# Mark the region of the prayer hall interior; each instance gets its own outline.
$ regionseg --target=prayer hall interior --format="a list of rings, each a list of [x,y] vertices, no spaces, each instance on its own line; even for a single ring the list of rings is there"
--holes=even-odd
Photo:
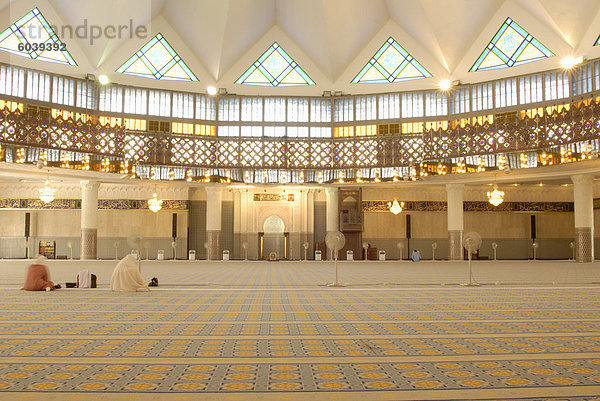
[[[126,1],[0,0],[0,399],[121,400],[261,399],[474,400],[595,400],[600,392],[600,240],[600,159],[600,4],[591,0],[312,0],[134,0]]]

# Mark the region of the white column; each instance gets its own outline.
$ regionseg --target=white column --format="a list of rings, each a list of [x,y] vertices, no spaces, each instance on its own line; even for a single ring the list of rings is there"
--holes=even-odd
[[[447,198],[448,233],[449,244],[448,245],[448,255],[450,260],[463,260],[463,254],[462,236],[463,232],[463,196],[464,184],[446,184]]]
[[[300,203],[300,222],[299,226],[300,236],[300,259],[304,260],[305,251],[304,244],[308,242],[308,209],[307,205],[308,199],[308,189],[301,189],[299,193],[300,193],[301,202]]]
[[[222,200],[222,191],[221,187],[209,186],[206,189],[207,198],[206,219],[206,241],[208,242],[207,259],[213,260],[217,260],[221,259],[221,222]]]
[[[246,193],[246,207],[248,212],[247,219],[247,225],[246,236],[248,244],[248,255],[249,259],[260,259],[259,233],[263,228],[258,226],[258,209],[257,204],[261,202],[254,201],[254,195],[260,191],[256,188],[253,188]]]
[[[314,221],[315,193],[316,189],[309,189],[307,196],[307,241],[309,244],[308,251],[309,259],[314,259]]]
[[[326,187],[326,233],[332,232],[339,231],[339,223],[338,200],[338,187]]]
[[[247,188],[241,191],[241,210],[240,208],[241,218],[240,228],[241,236],[241,254],[244,259],[247,253],[249,259],[251,255],[250,251],[251,249],[248,230],[251,225],[249,222],[249,207],[250,209],[249,192]],[[248,248],[244,251],[243,245],[245,242]]]
[[[593,262],[594,258],[594,242],[593,231],[594,221],[593,198],[593,177],[590,175],[574,175],[570,178],[573,182],[574,202],[575,238],[574,244],[575,250],[575,259],[579,262]]]
[[[290,221],[288,232],[288,244],[287,242],[288,251],[287,258],[293,260],[301,259],[302,245],[303,241],[302,238],[304,232],[304,203],[305,191],[301,189],[301,190],[294,193],[294,202],[287,202],[288,206],[288,214]]]
[[[233,189],[233,253],[232,257],[238,259],[243,258],[242,254],[241,239],[241,189]]]
[[[326,234],[333,232],[339,231],[339,216],[338,193],[338,187],[326,187]],[[328,249],[327,251],[328,259],[332,259],[333,255],[332,250]]]
[[[98,203],[98,194],[100,183],[95,181],[87,181],[80,181],[82,191],[81,214],[81,259],[97,259],[97,225]]]

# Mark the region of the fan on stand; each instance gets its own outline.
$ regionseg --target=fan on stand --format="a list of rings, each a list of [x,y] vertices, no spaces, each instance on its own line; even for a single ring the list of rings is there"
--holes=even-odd
[[[363,242],[362,246],[364,251],[364,260],[367,261],[368,259],[368,253],[369,243],[367,242]]]
[[[119,242],[120,241],[114,241],[113,245],[115,249],[115,260],[118,260],[119,259],[118,256]]]
[[[404,243],[400,241],[400,242],[397,243],[397,247],[399,250],[399,260],[402,261],[403,257],[403,255]]]
[[[209,242],[205,242],[204,245],[203,245],[206,251],[206,260],[209,261],[210,261],[210,246]]]
[[[248,242],[243,242],[242,245],[243,250],[244,248],[245,255],[244,260],[248,260]]]
[[[127,240],[128,245],[132,248],[136,250],[137,252],[138,269],[141,274],[141,250],[140,250],[142,243],[142,237],[138,236],[129,236]]]
[[[143,246],[146,252],[146,256],[145,259],[148,260],[149,260],[149,252],[150,242],[148,241],[144,241],[143,244]]]
[[[493,249],[494,255],[494,261],[498,260],[497,259],[497,252],[498,244],[495,242],[494,241],[491,245]]]
[[[479,284],[473,280],[471,261],[472,259],[472,253],[477,251],[480,248],[482,240],[480,235],[475,232],[469,232],[465,234],[463,240],[465,249],[467,250],[468,254],[469,278],[469,282],[460,285],[467,286],[478,286]]]
[[[308,251],[309,244],[308,242],[304,242],[303,244],[304,252],[304,260],[307,261],[307,249]]]
[[[334,256],[335,271],[336,277],[334,283],[328,283],[327,286],[332,287],[345,287],[345,284],[338,283],[338,275],[337,254],[340,249],[342,249],[345,243],[345,237],[340,231],[336,231],[327,233],[325,240],[327,248],[331,250]]]
[[[67,244],[67,246],[70,250],[70,258],[72,261],[73,257],[73,245],[72,241],[68,241]]]

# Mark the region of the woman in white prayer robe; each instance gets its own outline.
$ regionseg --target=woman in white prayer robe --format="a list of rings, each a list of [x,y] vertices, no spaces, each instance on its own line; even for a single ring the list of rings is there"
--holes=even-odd
[[[128,291],[132,292],[137,291],[149,291],[149,288],[144,284],[143,279],[139,271],[137,263],[134,256],[128,253],[116,266],[111,276],[110,285],[112,291]]]

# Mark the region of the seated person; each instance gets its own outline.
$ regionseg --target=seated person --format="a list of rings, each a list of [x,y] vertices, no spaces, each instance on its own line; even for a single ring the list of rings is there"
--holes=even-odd
[[[50,274],[48,268],[45,263],[47,259],[43,256],[39,256],[28,268],[23,288],[23,290],[32,291],[50,291],[55,289],[55,285],[50,279]],[[56,288],[60,288],[57,285]]]
[[[421,256],[419,251],[418,250],[414,250],[411,257],[412,261],[417,262],[419,262],[421,260]]]
[[[84,269],[78,273],[77,280],[78,288],[91,288],[91,274],[89,270],[88,269]]]
[[[136,261],[134,255],[128,254],[116,266],[111,276],[110,285],[112,291],[149,291],[149,288],[144,283]]]

